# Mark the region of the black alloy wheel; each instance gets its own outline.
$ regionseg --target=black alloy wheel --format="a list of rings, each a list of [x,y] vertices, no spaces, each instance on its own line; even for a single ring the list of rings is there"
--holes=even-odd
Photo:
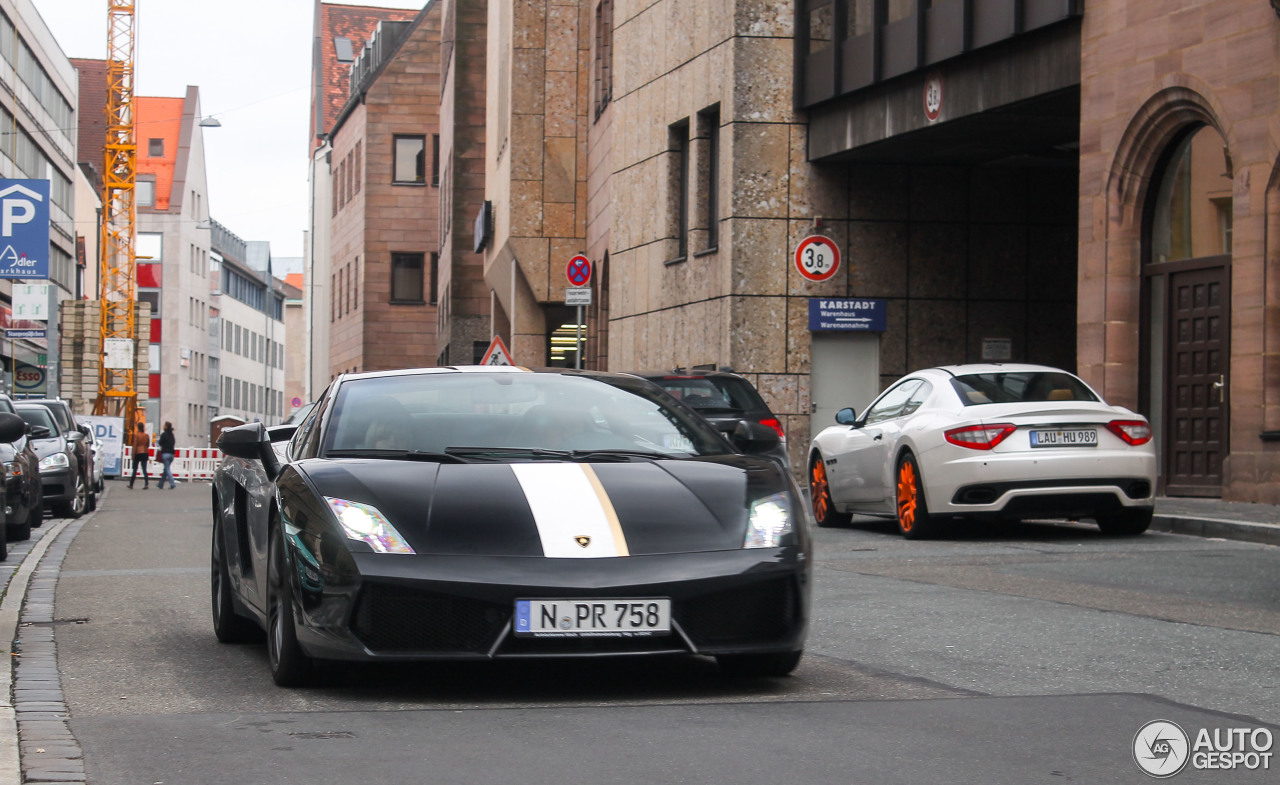
[[[215,515],[211,549],[211,593],[213,624],[216,638],[223,643],[246,643],[261,638],[262,632],[252,621],[236,613],[232,596],[228,565],[223,547],[223,524]]]
[[[273,518],[271,522],[271,535],[268,560],[268,621],[267,640],[269,660],[273,679],[277,685],[287,687],[306,686],[313,679],[313,660],[302,651],[297,641],[292,598],[292,583],[288,574],[288,563],[279,521]]]
[[[803,649],[791,652],[754,654],[716,655],[717,664],[726,675],[737,677],[787,677],[797,666],[803,654]]]

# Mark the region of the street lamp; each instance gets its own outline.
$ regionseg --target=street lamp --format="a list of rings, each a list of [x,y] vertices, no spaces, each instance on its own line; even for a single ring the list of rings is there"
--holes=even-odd
[[[213,116],[209,116],[201,119],[198,125],[202,127],[221,127],[220,121]]]

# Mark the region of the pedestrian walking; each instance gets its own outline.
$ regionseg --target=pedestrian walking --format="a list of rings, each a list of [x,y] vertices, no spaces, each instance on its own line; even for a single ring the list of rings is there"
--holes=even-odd
[[[159,483],[159,489],[163,490],[167,479],[170,489],[176,488],[171,468],[175,455],[175,438],[172,423],[166,421],[158,441],[160,456],[163,466],[163,471]]]
[[[140,467],[144,478],[144,489],[149,488],[148,457],[150,438],[146,432],[144,423],[138,422],[136,432],[132,437],[133,471],[128,486],[132,490]]]

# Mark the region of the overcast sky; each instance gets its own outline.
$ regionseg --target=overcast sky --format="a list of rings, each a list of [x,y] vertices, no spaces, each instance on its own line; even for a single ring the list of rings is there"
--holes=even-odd
[[[136,0],[137,35],[135,95],[183,97],[188,85],[198,86],[203,114],[217,117],[223,127],[204,129],[211,216],[245,240],[270,240],[273,256],[302,256],[307,217],[307,180],[309,97],[313,0]],[[105,59],[107,37],[106,0],[32,0],[68,57]],[[343,3],[399,8],[421,8],[425,0],[372,0],[366,3]]]

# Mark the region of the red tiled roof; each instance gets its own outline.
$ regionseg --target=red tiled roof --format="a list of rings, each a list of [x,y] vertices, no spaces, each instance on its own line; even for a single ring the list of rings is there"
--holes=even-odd
[[[286,283],[296,288],[301,292],[304,284],[304,273],[292,273],[287,275],[284,279]]]
[[[317,136],[328,131],[350,95],[350,63],[338,62],[334,39],[342,36],[350,40],[353,54],[357,56],[362,52],[366,41],[375,33],[379,21],[410,21],[418,14],[418,10],[322,3],[320,7],[319,63],[312,66],[320,70],[318,84],[313,84],[313,101],[318,100],[314,92],[318,86],[321,93],[321,128],[315,128],[317,118],[314,103],[311,114],[311,151],[318,146]]]
[[[137,146],[137,161],[136,170],[138,174],[154,174],[156,179],[155,198],[155,209],[160,212],[169,210],[184,108],[184,98],[158,97],[140,97],[135,97],[135,135]],[[150,153],[150,139],[163,139],[163,155],[152,157]]]

